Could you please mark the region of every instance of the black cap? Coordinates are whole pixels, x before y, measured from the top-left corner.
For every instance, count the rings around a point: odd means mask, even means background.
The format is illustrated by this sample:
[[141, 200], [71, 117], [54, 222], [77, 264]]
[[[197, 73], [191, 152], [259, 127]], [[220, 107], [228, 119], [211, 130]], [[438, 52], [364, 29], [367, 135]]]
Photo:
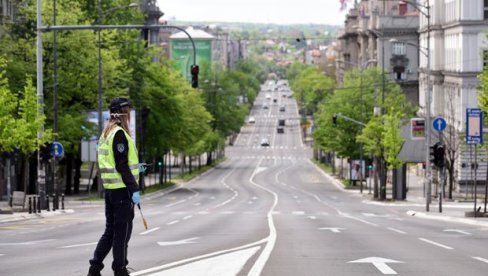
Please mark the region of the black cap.
[[129, 100], [126, 98], [115, 98], [111, 100], [109, 108], [110, 108], [110, 112], [112, 112], [112, 113], [117, 111], [124, 107], [131, 107]]

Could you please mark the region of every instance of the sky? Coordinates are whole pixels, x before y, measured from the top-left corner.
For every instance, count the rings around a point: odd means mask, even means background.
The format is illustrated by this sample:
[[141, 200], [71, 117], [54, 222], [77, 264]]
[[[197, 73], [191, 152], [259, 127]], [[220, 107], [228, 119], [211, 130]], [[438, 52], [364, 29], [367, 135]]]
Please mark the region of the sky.
[[343, 25], [345, 17], [345, 12], [340, 10], [340, 0], [157, 0], [158, 6], [164, 14], [163, 18], [170, 20], [174, 19], [188, 21], [240, 22], [263, 23], [288, 24], [310, 24], [308, 23], [339, 25]]

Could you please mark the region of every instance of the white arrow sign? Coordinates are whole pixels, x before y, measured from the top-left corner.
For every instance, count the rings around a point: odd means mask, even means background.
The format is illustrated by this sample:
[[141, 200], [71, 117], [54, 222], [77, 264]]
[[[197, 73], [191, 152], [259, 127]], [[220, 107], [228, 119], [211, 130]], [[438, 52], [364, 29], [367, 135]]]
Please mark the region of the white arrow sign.
[[455, 232], [466, 235], [471, 235], [471, 233], [461, 230], [457, 229], [446, 229], [442, 231], [447, 232]]
[[159, 244], [157, 245], [164, 246], [181, 245], [186, 244], [195, 243], [195, 240], [199, 239], [199, 237], [193, 237], [195, 238], [191, 238], [177, 241], [161, 242], [156, 242]]
[[319, 230], [329, 230], [334, 233], [340, 233], [342, 229], [343, 230], [346, 230], [343, 228], [335, 228], [331, 227], [329, 228], [325, 227], [323, 228], [319, 228]]
[[391, 275], [396, 275], [397, 273], [386, 264], [389, 263], [402, 263], [404, 262], [384, 258], [378, 257], [369, 257], [367, 258], [361, 259], [353, 261], [348, 262], [351, 263], [370, 263], [374, 265], [381, 273]]

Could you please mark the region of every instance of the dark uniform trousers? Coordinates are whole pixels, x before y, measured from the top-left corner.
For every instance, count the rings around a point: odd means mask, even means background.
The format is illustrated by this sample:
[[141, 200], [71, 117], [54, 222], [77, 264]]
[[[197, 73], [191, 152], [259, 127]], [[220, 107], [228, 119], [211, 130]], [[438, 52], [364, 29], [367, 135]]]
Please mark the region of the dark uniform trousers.
[[103, 261], [110, 251], [113, 248], [113, 259], [112, 268], [113, 270], [123, 268], [128, 264], [127, 253], [128, 243], [130, 239], [132, 230], [132, 223], [134, 216], [134, 206], [131, 200], [130, 193], [127, 188], [121, 188], [117, 189], [105, 189], [105, 207], [106, 225], [105, 230], [97, 245], [94, 256], [90, 261], [91, 266], [100, 270], [104, 268]]

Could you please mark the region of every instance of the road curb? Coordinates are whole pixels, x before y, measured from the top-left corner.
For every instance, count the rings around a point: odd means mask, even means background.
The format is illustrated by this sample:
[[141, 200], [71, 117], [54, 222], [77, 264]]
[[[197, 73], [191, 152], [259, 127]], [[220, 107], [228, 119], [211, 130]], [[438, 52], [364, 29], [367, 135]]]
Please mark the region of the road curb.
[[419, 212], [411, 210], [410, 210], [406, 212], [407, 215], [421, 218], [426, 219], [442, 221], [453, 222], [471, 225], [475, 226], [479, 226], [488, 227], [488, 221], [483, 221], [472, 219], [467, 218], [463, 218], [441, 215], [436, 215], [430, 214], [423, 212]]
[[73, 209], [67, 209], [63, 210], [58, 210], [49, 212], [45, 211], [44, 211], [40, 213], [31, 213], [33, 214], [25, 213], [15, 213], [10, 216], [14, 217], [3, 218], [0, 218], [0, 223], [4, 223], [11, 222], [27, 220], [32, 219], [38, 219], [51, 217], [59, 215], [76, 213]]

